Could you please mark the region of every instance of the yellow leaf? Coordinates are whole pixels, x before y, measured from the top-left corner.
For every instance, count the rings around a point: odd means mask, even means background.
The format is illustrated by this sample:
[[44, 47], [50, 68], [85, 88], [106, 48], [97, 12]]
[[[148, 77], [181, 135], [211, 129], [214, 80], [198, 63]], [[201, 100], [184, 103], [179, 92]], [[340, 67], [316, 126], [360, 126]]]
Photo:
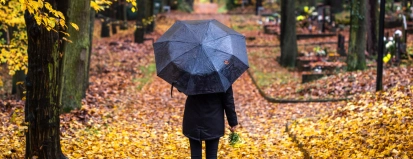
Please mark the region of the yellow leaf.
[[59, 17], [60, 18], [64, 20], [65, 20], [64, 14], [62, 12], [58, 11], [57, 14]]
[[52, 28], [56, 27], [55, 26], [55, 18], [51, 17], [50, 16], [47, 20], [48, 23], [46, 24]]
[[72, 43], [72, 41], [64, 37], [62, 39], [70, 43]]
[[90, 4], [92, 8], [96, 11], [99, 11], [100, 10], [100, 6], [96, 3], [97, 2], [91, 1], [91, 4]]
[[42, 17], [40, 17], [37, 15], [34, 16], [34, 17], [36, 21], [37, 26], [38, 25], [41, 25], [42, 21]]
[[45, 4], [45, 8], [48, 10], [52, 10], [52, 7], [50, 3], [46, 2]]
[[43, 8], [43, 4], [44, 6], [43, 1], [43, 0], [38, 0], [38, 8]]
[[66, 26], [65, 21], [61, 19], [59, 19], [59, 25], [63, 28], [67, 27]]
[[74, 23], [70, 23], [72, 27], [78, 31], [79, 31], [79, 27]]

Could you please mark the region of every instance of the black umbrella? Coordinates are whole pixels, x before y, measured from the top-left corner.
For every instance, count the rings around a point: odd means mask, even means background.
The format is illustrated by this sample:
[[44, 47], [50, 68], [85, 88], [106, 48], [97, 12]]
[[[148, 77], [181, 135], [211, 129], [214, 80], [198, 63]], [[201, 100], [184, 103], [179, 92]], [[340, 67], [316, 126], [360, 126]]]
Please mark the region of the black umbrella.
[[170, 28], [154, 43], [154, 47], [157, 75], [187, 95], [204, 94], [221, 92], [225, 92], [239, 76], [249, 68], [246, 48], [245, 37], [233, 30], [222, 24], [216, 20], [193, 20], [191, 21], [178, 21]]

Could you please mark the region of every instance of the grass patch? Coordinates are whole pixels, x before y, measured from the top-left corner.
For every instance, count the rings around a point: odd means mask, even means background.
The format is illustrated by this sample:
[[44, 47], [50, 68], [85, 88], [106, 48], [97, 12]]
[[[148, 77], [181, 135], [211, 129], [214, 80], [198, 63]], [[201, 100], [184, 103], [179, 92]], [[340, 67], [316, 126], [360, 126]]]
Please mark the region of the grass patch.
[[276, 60], [276, 57], [279, 56], [280, 50], [279, 48], [271, 48], [269, 49], [261, 49], [253, 50], [249, 51], [250, 61], [250, 70], [259, 87], [262, 88], [266, 88], [271, 87], [275, 85], [280, 85], [287, 84], [293, 82], [298, 82], [302, 79], [297, 77], [295, 74], [286, 68], [281, 67]]
[[271, 72], [266, 72], [260, 71], [260, 69], [255, 68], [257, 67], [252, 66], [251, 69], [253, 75], [256, 80], [259, 87], [264, 88], [269, 87], [275, 84], [279, 85], [286, 84], [290, 83], [294, 81], [299, 81], [299, 79], [295, 79], [295, 77], [289, 75], [284, 72], [277, 72], [279, 71]]
[[137, 78], [133, 79], [133, 82], [138, 82], [137, 88], [139, 89], [137, 90], [141, 90], [143, 86], [150, 82], [152, 78], [152, 76], [155, 72], [156, 71], [156, 67], [155, 63], [150, 63], [149, 65], [145, 66], [140, 66], [139, 69], [142, 74], [143, 75], [139, 78]]

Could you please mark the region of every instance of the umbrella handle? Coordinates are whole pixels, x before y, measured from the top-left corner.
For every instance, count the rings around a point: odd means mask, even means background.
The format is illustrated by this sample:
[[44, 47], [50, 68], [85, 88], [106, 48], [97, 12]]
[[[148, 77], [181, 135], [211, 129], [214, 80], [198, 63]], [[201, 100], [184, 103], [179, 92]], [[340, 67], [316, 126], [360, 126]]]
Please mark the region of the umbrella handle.
[[171, 85], [171, 99], [173, 96], [173, 84], [175, 83], [174, 81]]

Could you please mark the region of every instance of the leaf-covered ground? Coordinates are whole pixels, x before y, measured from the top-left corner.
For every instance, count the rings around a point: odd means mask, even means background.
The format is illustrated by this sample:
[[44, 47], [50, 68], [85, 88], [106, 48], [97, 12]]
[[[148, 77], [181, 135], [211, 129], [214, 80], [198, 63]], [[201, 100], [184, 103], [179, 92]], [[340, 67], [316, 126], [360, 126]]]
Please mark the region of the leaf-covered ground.
[[366, 93], [358, 96], [352, 101], [330, 113], [312, 118], [305, 118], [291, 121], [293, 122], [289, 127], [292, 136], [296, 138], [298, 143], [302, 144], [304, 149], [314, 158], [399, 158], [408, 159], [413, 156], [413, 135], [411, 131], [413, 128], [413, 112], [412, 108], [413, 100], [413, 87], [397, 86], [386, 92], [372, 93]]
[[[315, 99], [326, 99], [349, 98], [357, 94], [368, 92], [374, 92], [376, 89], [376, 75], [377, 70], [373, 68], [363, 71], [348, 72], [338, 71], [337, 74], [326, 77], [309, 83], [301, 84], [301, 74], [296, 71], [291, 72], [290, 70], [280, 67], [276, 59], [276, 57], [280, 55], [279, 48], [249, 48], [249, 59], [252, 66], [250, 69], [252, 75], [256, 80], [261, 89], [269, 96], [279, 99], [304, 99], [308, 100]], [[383, 89], [386, 90], [397, 85], [397, 84], [405, 86], [413, 85], [413, 67], [409, 66], [402, 66], [400, 67], [385, 67], [383, 73]]]
[[[181, 126], [185, 96], [174, 90], [174, 97], [170, 97], [170, 85], [154, 75], [153, 54], [152, 46], [149, 41], [144, 44], [132, 44], [131, 30], [120, 33], [108, 39], [99, 39], [95, 41], [92, 58], [91, 75], [90, 80], [91, 84], [81, 109], [70, 113], [61, 115], [61, 140], [63, 152], [70, 158], [189, 158], [188, 139], [181, 134]], [[244, 74], [234, 85], [237, 110], [241, 127], [239, 131], [244, 142], [240, 147], [234, 148], [229, 145], [225, 136], [220, 143], [220, 149], [219, 154], [220, 158], [295, 158], [301, 158], [302, 154], [294, 143], [289, 140], [284, 127], [282, 118], [286, 118], [303, 116], [301, 109], [307, 109], [303, 107], [293, 107], [286, 105], [279, 105], [270, 103], [261, 98], [248, 76]], [[11, 103], [10, 108], [5, 108], [1, 114], [0, 153], [2, 158], [22, 158], [24, 153], [24, 146], [23, 103]], [[12, 101], [2, 101], [5, 106]], [[159, 37], [156, 33], [148, 36]], [[159, 28], [162, 33], [162, 27], [159, 23]]]
[[[142, 44], [133, 43], [132, 29], [121, 31], [110, 38], [99, 38], [99, 29], [96, 30], [90, 74], [90, 80], [91, 84], [81, 109], [61, 115], [61, 141], [64, 154], [71, 158], [190, 158], [189, 142], [181, 133], [182, 118], [184, 106], [185, 96], [174, 89], [172, 98], [170, 92], [170, 85], [155, 75], [154, 58], [152, 45], [149, 40]], [[334, 110], [339, 111], [349, 105], [346, 101], [340, 102], [283, 104], [271, 103], [262, 98], [249, 76], [246, 72], [233, 84], [236, 108], [241, 126], [239, 130], [243, 143], [237, 148], [231, 147], [227, 141], [229, 129], [221, 140], [219, 147], [219, 158], [304, 158], [304, 152], [318, 153], [323, 147], [317, 145], [313, 149], [304, 137], [300, 138], [301, 130], [312, 132], [313, 128], [303, 129], [305, 125], [301, 124], [290, 125], [291, 133], [296, 134], [299, 142], [295, 141], [285, 132], [287, 123], [304, 119], [314, 119], [313, 126], [318, 123], [316, 119], [321, 118], [323, 114], [329, 114]], [[250, 70], [267, 94], [276, 97], [299, 97], [308, 94], [317, 97], [327, 93], [330, 87], [322, 87], [325, 82], [318, 88], [316, 82], [305, 85], [298, 84], [299, 76], [279, 67], [275, 61], [275, 56], [278, 50], [274, 48], [249, 48]], [[25, 142], [24, 143], [23, 103], [10, 100], [2, 100], [0, 104], [0, 158], [23, 158]], [[173, 24], [174, 20], [205, 19], [215, 18], [229, 26], [233, 24], [233, 19], [240, 19], [239, 15], [234, 16], [213, 14], [207, 15], [190, 15], [182, 13], [176, 13], [158, 17], [156, 32], [146, 36], [157, 38]], [[395, 86], [398, 80], [402, 84], [411, 85], [412, 77], [411, 68], [394, 68], [397, 73], [393, 85], [385, 84], [389, 87]], [[354, 81], [365, 81], [367, 76], [374, 76], [369, 71], [356, 73], [350, 78]], [[322, 80], [341, 86], [346, 86], [347, 82], [339, 76], [335, 78], [331, 77]], [[355, 94], [366, 92], [363, 86], [357, 86]], [[374, 101], [368, 96], [361, 96], [356, 99]], [[307, 92], [314, 91], [321, 92], [318, 96]], [[322, 152], [335, 152], [327, 147]], [[263, 36], [270, 39], [261, 42], [274, 40], [272, 36]], [[304, 150], [300, 149], [298, 144], [304, 144]], [[347, 79], [349, 75], [343, 74], [343, 78]], [[402, 149], [397, 149], [402, 157]], [[392, 96], [396, 99], [402, 95]], [[95, 26], [99, 28], [98, 20]], [[302, 90], [303, 95], [296, 90]], [[346, 137], [343, 142], [349, 142]], [[245, 21], [252, 24], [250, 20]]]

